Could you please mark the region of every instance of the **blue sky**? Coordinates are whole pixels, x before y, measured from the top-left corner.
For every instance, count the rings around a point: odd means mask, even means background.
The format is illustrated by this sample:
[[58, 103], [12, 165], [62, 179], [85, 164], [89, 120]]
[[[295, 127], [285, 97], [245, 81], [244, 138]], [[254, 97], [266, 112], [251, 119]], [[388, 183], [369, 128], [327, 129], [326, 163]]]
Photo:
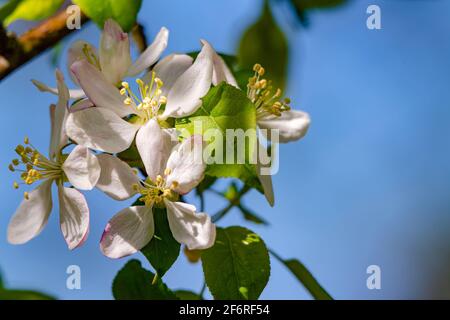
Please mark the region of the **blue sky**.
[[[289, 94], [295, 107], [309, 112], [312, 119], [310, 131], [303, 141], [281, 146], [280, 172], [275, 176], [276, 206], [271, 209], [260, 194], [253, 191], [244, 202], [272, 223], [270, 227], [249, 227], [261, 235], [268, 245], [287, 258], [300, 258], [335, 298], [364, 298], [373, 299], [449, 297], [450, 225], [450, 125], [450, 3], [446, 1], [397, 1], [353, 1], [347, 6], [334, 10], [312, 12], [310, 29], [294, 28], [286, 20], [282, 6], [277, 6], [276, 13], [290, 40]], [[47, 149], [49, 130], [48, 106], [55, 98], [35, 90], [29, 80], [35, 78], [47, 83], [54, 83], [54, 73], [49, 63], [50, 55], [46, 53], [0, 83], [1, 107], [4, 115], [0, 119], [0, 193], [0, 267], [10, 287], [42, 290], [63, 299], [111, 299], [111, 280], [127, 259], [113, 261], [103, 257], [98, 248], [98, 242], [104, 226], [111, 216], [129, 203], [113, 202], [96, 190], [86, 194], [91, 210], [91, 230], [88, 242], [81, 248], [69, 253], [60, 232], [58, 222], [58, 207], [54, 208], [49, 224], [39, 237], [22, 246], [11, 246], [6, 241], [6, 226], [23, 195], [11, 188], [16, 177], [6, 169], [14, 154], [14, 148], [26, 135], [42, 150]], [[191, 0], [188, 7], [183, 0], [145, 1], [139, 17], [150, 38], [164, 25], [172, 31], [167, 53], [198, 50], [200, 37], [209, 40], [219, 52], [234, 53], [240, 33], [257, 17], [261, 0], [235, 0], [221, 1]], [[268, 299], [308, 299], [309, 295], [280, 264], [273, 260], [271, 279], [261, 297]], [[200, 290], [202, 275], [200, 265], [190, 265], [182, 255], [164, 279], [169, 287]], [[382, 30], [372, 31], [366, 28], [366, 9], [369, 4], [379, 4], [382, 11]], [[82, 290], [67, 290], [66, 285], [66, 268], [73, 264], [80, 265], [82, 274]], [[382, 290], [366, 289], [366, 268], [374, 263], [382, 269]], [[100, 31], [91, 23], [70, 39], [83, 38], [97, 44]], [[221, 222], [222, 226], [245, 223], [234, 210]], [[225, 204], [219, 199], [211, 195], [206, 209], [212, 214]]]

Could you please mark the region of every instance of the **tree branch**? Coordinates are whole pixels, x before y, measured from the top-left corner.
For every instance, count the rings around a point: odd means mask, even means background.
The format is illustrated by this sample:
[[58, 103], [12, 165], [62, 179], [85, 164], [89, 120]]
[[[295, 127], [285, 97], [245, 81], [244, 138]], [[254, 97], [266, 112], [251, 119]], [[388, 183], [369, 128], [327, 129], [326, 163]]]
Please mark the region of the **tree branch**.
[[[59, 13], [26, 32], [19, 37], [10, 34], [2, 27], [0, 27], [0, 42], [2, 45], [0, 49], [0, 81], [17, 69], [32, 59], [58, 43], [61, 39], [77, 29], [72, 30], [67, 27], [66, 22], [69, 17], [65, 9]], [[81, 12], [81, 24], [84, 24], [89, 19]]]

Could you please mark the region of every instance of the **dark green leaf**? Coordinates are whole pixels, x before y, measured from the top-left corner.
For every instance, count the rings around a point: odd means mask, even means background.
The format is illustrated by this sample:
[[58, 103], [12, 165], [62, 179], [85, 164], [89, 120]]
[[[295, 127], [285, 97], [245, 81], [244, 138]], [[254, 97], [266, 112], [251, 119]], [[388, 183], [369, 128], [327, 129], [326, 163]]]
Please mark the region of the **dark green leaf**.
[[203, 193], [213, 185], [217, 180], [217, 178], [209, 176], [205, 176], [205, 177], [196, 188], [197, 195], [199, 195]]
[[118, 273], [114, 279], [112, 289], [114, 298], [117, 300], [176, 300], [177, 298], [173, 292], [169, 290], [165, 284], [158, 278], [155, 281], [155, 275], [151, 272], [143, 268], [142, 267], [140, 261], [136, 260], [130, 260]]
[[258, 224], [264, 225], [268, 225], [269, 223], [264, 219], [259, 216], [241, 204], [238, 207], [241, 212], [242, 213], [245, 220]]
[[253, 300], [258, 299], [269, 279], [270, 273], [270, 263], [267, 249], [262, 239], [257, 235], [251, 231], [242, 227], [230, 227], [225, 229], [217, 228], [216, 242], [213, 247], [206, 250], [202, 253], [202, 264], [206, 282], [209, 289], [214, 298], [222, 300], [231, 299], [248, 299]]
[[0, 21], [2, 24], [4, 20], [12, 13], [22, 0], [11, 0], [0, 6]]
[[240, 65], [244, 69], [251, 69], [255, 63], [259, 63], [265, 68], [266, 72], [265, 78], [272, 80], [274, 87], [284, 90], [286, 81], [288, 58], [288, 43], [283, 32], [277, 24], [274, 18], [267, 0], [265, 0], [262, 13], [259, 19], [245, 31], [240, 41], [238, 55]]
[[4, 24], [8, 25], [15, 21], [20, 19], [29, 21], [40, 20], [47, 18], [54, 14], [61, 6], [65, 0], [23, 0], [19, 2], [13, 1], [2, 8], [2, 12], [0, 14], [0, 18], [4, 17]]
[[136, 23], [137, 15], [140, 9], [143, 0], [72, 0], [75, 4], [79, 5], [83, 12], [97, 24], [101, 28], [103, 28], [104, 23], [107, 19], [111, 18], [119, 23], [125, 32], [129, 32]]
[[155, 269], [158, 275], [161, 277], [166, 273], [177, 259], [180, 251], [180, 245], [174, 238], [170, 229], [167, 217], [166, 209], [153, 208], [153, 212], [155, 227], [155, 233], [152, 239], [141, 251]]
[[0, 300], [54, 300], [55, 298], [46, 294], [34, 291], [28, 290], [14, 290], [0, 289]]
[[[215, 177], [224, 177], [237, 178], [254, 187], [261, 191], [260, 183], [257, 177], [255, 165], [251, 164], [250, 160], [254, 152], [254, 148], [256, 144], [256, 114], [254, 105], [247, 97], [243, 91], [225, 83], [222, 83], [217, 86], [212, 88], [203, 99], [203, 103], [199, 110], [189, 117], [178, 119], [176, 123], [176, 128], [180, 130], [186, 130], [191, 134], [195, 133], [202, 134], [215, 130], [221, 134], [221, 137], [211, 137], [209, 141], [212, 153], [218, 149], [223, 150], [223, 158], [216, 156], [216, 162], [207, 167], [206, 174]], [[236, 139], [233, 145], [235, 158], [232, 164], [227, 164], [226, 158], [226, 137], [227, 129], [231, 129], [231, 133], [237, 131], [232, 129], [242, 129], [247, 135], [240, 149]], [[243, 154], [243, 164], [238, 164], [236, 160], [238, 154]], [[194, 124], [201, 124], [201, 132], [195, 132], [195, 128]], [[216, 163], [221, 160], [224, 164]]]
[[186, 290], [178, 290], [174, 292], [176, 295], [180, 300], [202, 300], [202, 298], [197, 294], [193, 292]]

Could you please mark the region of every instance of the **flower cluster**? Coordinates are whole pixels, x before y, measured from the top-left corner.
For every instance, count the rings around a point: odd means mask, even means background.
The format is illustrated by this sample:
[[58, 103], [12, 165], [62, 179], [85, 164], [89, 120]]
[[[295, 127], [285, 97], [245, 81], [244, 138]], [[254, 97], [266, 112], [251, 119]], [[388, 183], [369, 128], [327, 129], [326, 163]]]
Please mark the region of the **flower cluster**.
[[[174, 119], [192, 115], [201, 107], [203, 98], [212, 87], [224, 82], [239, 88], [234, 76], [221, 57], [206, 40], [201, 41], [202, 48], [196, 58], [183, 54], [172, 54], [159, 59], [167, 46], [169, 33], [166, 28], [162, 28], [152, 43], [133, 64], [131, 57], [129, 37], [114, 20], [108, 20], [105, 24], [98, 50], [91, 44], [81, 41], [74, 43], [68, 53], [69, 74], [79, 89], [68, 90], [61, 72], [56, 71], [57, 87], [52, 88], [38, 81], [32, 80], [39, 90], [55, 94], [58, 98], [57, 105], [50, 105], [51, 123], [51, 135], [50, 150], [47, 156], [33, 147], [28, 138], [15, 149], [18, 155], [8, 167], [11, 171], [20, 173], [21, 182], [14, 182], [14, 186], [38, 184], [33, 191], [24, 193], [24, 198], [8, 226], [8, 241], [14, 244], [22, 244], [37, 236], [45, 227], [52, 209], [52, 186], [54, 182], [58, 190], [61, 229], [69, 249], [77, 248], [86, 240], [89, 229], [89, 208], [81, 190], [99, 189], [111, 198], [121, 201], [137, 196], [136, 204], [115, 214], [105, 228], [100, 243], [101, 251], [110, 258], [120, 258], [137, 252], [150, 242], [154, 234], [153, 208], [166, 208], [168, 222], [174, 238], [189, 249], [205, 249], [214, 245], [216, 230], [209, 215], [197, 211], [196, 207], [183, 201], [182, 196], [196, 187], [204, 178], [206, 165], [202, 158], [205, 142], [201, 135], [180, 138], [174, 126]], [[249, 79], [247, 93], [249, 100], [255, 105], [258, 127], [266, 129], [278, 129], [281, 143], [296, 140], [305, 135], [309, 125], [309, 116], [303, 112], [291, 110], [288, 99], [281, 99], [281, 92], [272, 88], [270, 81], [263, 79], [264, 68], [258, 64], [254, 66], [255, 76]], [[135, 146], [142, 164], [139, 171], [116, 155]], [[260, 180], [263, 185], [271, 185], [270, 177]], [[136, 78], [133, 82], [127, 82], [126, 78]]]

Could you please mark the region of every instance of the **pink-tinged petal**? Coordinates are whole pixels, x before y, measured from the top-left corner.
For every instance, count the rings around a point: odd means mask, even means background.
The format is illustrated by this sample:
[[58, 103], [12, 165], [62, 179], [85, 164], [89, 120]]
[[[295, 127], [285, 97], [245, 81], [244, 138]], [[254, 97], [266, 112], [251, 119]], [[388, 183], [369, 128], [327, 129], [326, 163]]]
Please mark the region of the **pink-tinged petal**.
[[139, 127], [125, 121], [111, 111], [104, 108], [93, 107], [80, 111], [69, 114], [66, 123], [66, 131], [69, 137], [78, 144], [92, 149], [110, 153], [117, 153], [126, 150], [131, 144]]
[[165, 199], [164, 201], [167, 209], [167, 215], [170, 228], [173, 235], [177, 241], [186, 245], [189, 250], [201, 250], [209, 248], [214, 244], [216, 235], [216, 227], [212, 222], [210, 216], [204, 213], [196, 213], [196, 208], [192, 205], [180, 202], [172, 202]]
[[213, 68], [213, 55], [214, 53], [209, 46], [204, 46], [195, 61], [176, 81], [169, 92], [167, 97], [168, 101], [164, 112], [162, 116], [163, 119], [170, 117], [178, 118], [190, 115], [196, 111], [201, 105], [201, 99], [209, 90], [212, 82]]
[[60, 150], [68, 141], [68, 139], [64, 128], [68, 113], [68, 108], [69, 92], [64, 80], [62, 73], [57, 70], [56, 75], [58, 86], [58, 102], [56, 106], [50, 107], [51, 129], [50, 152], [50, 156], [52, 160], [55, 156], [59, 156]]
[[152, 43], [140, 56], [136, 61], [129, 69], [126, 76], [133, 77], [141, 73], [154, 64], [159, 58], [163, 52], [166, 48], [168, 43], [169, 31], [164, 27], [162, 27]]
[[[274, 130], [278, 130], [279, 134], [279, 142], [285, 143], [298, 140], [305, 136], [308, 130], [310, 123], [310, 118], [308, 114], [304, 112], [300, 111], [293, 110], [289, 110], [282, 113], [280, 117], [272, 116], [268, 116], [257, 120], [258, 125], [261, 129]], [[268, 137], [272, 136], [269, 133]]]
[[99, 162], [97, 158], [88, 148], [78, 145], [72, 151], [64, 162], [62, 168], [69, 181], [75, 188], [83, 190], [90, 190], [94, 188], [97, 183], [99, 179], [101, 170]]
[[168, 188], [176, 181], [175, 191], [181, 194], [185, 194], [190, 191], [202, 181], [206, 167], [206, 163], [203, 160], [203, 150], [204, 144], [201, 135], [194, 135], [188, 138], [187, 138], [173, 149], [167, 162], [167, 167], [170, 171], [166, 181]]
[[[33, 79], [32, 82], [40, 92], [47, 92], [56, 95], [58, 95], [58, 90], [59, 89], [50, 87], [39, 81]], [[77, 100], [85, 97], [85, 94], [83, 90], [79, 89], [72, 89], [70, 90], [69, 91], [70, 99], [72, 99]]]
[[96, 48], [88, 42], [80, 40], [76, 40], [70, 47], [67, 53], [67, 68], [70, 75], [75, 84], [79, 85], [78, 81], [70, 69], [73, 63], [80, 60], [88, 59], [88, 54], [91, 61], [98, 61], [98, 56]]
[[163, 82], [162, 95], [167, 97], [170, 90], [178, 78], [191, 66], [193, 62], [193, 58], [187, 55], [183, 54], [172, 54], [159, 61], [153, 69], [156, 74], [156, 77], [160, 78]]
[[120, 84], [131, 64], [130, 49], [130, 42], [127, 34], [123, 32], [118, 23], [111, 19], [108, 19], [105, 23], [101, 38], [99, 54], [100, 62], [102, 72], [111, 84], [118, 86]]
[[165, 130], [161, 128], [155, 119], [151, 119], [142, 127], [141, 127], [136, 136], [136, 144], [137, 148], [146, 170], [148, 177], [154, 181], [158, 175], [162, 175], [164, 171], [170, 152], [176, 141], [172, 141], [172, 136]]
[[81, 60], [74, 63], [71, 68], [72, 71], [75, 75], [88, 98], [98, 107], [104, 108], [113, 111], [121, 118], [134, 113], [134, 109], [124, 104], [124, 97], [120, 94], [119, 89], [110, 83], [108, 81], [104, 75], [95, 67], [85, 60]]
[[112, 198], [119, 201], [128, 199], [137, 193], [133, 188], [133, 185], [139, 183], [139, 178], [128, 164], [116, 157], [106, 154], [102, 154], [97, 156], [101, 169], [100, 177], [97, 183], [96, 187]]
[[78, 101], [72, 105], [69, 109], [69, 112], [73, 113], [74, 112], [80, 111], [89, 108], [94, 107], [94, 104], [88, 99], [83, 99], [79, 101]]
[[125, 209], [116, 214], [109, 222], [105, 229], [100, 242], [100, 248], [105, 256], [115, 259], [124, 257], [135, 253], [149, 243], [153, 236], [154, 232], [154, 223], [152, 210], [150, 207], [140, 206], [134, 206]]
[[200, 40], [204, 46], [209, 46], [211, 51], [213, 52], [213, 71], [212, 82], [214, 86], [224, 81], [229, 84], [238, 88], [239, 88], [237, 83], [232, 73], [221, 56], [218, 54], [216, 52], [209, 42], [205, 40]]
[[84, 242], [89, 229], [89, 209], [85, 197], [77, 190], [73, 188], [66, 188], [59, 184], [58, 188], [60, 212], [60, 227], [69, 249], [70, 250], [77, 248]]
[[7, 235], [8, 242], [12, 244], [22, 244], [27, 242], [40, 234], [46, 225], [52, 208], [52, 199], [51, 190], [52, 180], [46, 180], [34, 190], [30, 192], [28, 200], [24, 199], [11, 219], [8, 226]]

